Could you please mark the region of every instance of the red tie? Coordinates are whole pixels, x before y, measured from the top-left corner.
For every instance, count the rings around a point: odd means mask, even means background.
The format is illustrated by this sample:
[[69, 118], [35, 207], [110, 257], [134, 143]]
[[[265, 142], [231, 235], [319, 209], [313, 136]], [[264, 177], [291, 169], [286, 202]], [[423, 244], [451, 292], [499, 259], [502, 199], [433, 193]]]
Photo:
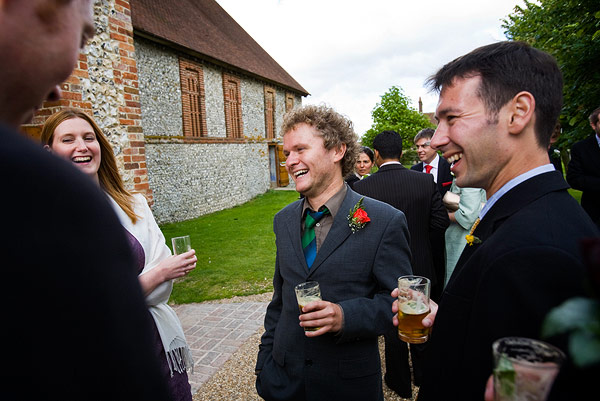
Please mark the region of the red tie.
[[429, 173], [427, 174], [431, 173], [432, 166], [430, 165], [426, 165], [425, 168], [426, 173]]

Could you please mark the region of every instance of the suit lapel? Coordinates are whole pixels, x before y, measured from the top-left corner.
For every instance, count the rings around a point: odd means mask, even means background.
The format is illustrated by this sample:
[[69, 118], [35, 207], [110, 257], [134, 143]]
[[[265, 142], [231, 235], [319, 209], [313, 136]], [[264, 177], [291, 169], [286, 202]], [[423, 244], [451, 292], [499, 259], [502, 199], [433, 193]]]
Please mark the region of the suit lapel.
[[[518, 185], [505, 194], [495, 203], [482, 220], [473, 233], [473, 235], [480, 239], [481, 243], [470, 246], [466, 245], [455, 267], [455, 272], [458, 273], [470, 258], [501, 225], [508, 218], [528, 204], [545, 195], [551, 192], [561, 190], [565, 190], [569, 187], [562, 177], [560, 172], [554, 171], [538, 175]], [[458, 275], [453, 273], [452, 277]]]
[[335, 217], [331, 228], [326, 238], [318, 252], [315, 260], [310, 270], [309, 276], [313, 274], [322, 264], [352, 233], [347, 218], [349, 212], [359, 200], [362, 197], [349, 188], [341, 206]]

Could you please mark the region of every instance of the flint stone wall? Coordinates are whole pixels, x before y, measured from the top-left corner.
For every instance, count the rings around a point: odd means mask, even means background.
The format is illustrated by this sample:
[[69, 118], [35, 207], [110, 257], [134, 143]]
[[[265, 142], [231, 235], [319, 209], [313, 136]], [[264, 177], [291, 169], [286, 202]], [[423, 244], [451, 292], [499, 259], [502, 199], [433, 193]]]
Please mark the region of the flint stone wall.
[[[154, 199], [153, 212], [157, 222], [162, 223], [186, 220], [241, 204], [270, 189], [268, 150], [267, 142], [256, 140], [265, 136], [263, 83], [241, 76], [242, 109], [244, 136], [254, 139], [248, 143], [186, 143], [183, 137], [181, 89], [179, 74], [179, 56], [169, 49], [142, 38], [135, 38], [136, 57], [139, 73], [143, 133], [146, 138], [146, 160], [150, 185]], [[195, 60], [203, 64], [207, 128], [209, 138], [226, 138], [222, 75], [222, 70], [215, 66]], [[277, 108], [284, 105], [282, 92], [280, 101], [277, 97]], [[283, 117], [277, 112], [278, 124]]]

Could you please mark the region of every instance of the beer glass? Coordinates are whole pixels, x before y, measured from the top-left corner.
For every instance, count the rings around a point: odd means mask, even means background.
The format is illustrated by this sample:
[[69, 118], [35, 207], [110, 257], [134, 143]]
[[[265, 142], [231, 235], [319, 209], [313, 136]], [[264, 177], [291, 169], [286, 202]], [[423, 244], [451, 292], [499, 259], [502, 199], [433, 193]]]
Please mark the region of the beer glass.
[[494, 360], [494, 392], [496, 401], [546, 401], [553, 383], [565, 358], [564, 352], [555, 347], [542, 341], [520, 337], [505, 337], [497, 340], [492, 345]]
[[174, 255], [178, 255], [186, 252], [190, 250], [191, 250], [191, 243], [189, 234], [184, 236], [176, 237], [172, 238], [172, 243], [173, 251]]
[[[321, 300], [321, 294], [320, 290], [319, 283], [315, 281], [310, 281], [299, 284], [295, 286], [295, 291], [298, 304], [301, 314], [304, 306], [310, 302], [315, 301]], [[304, 330], [307, 331], [315, 331], [319, 329], [319, 327], [305, 327]]]
[[414, 344], [425, 343], [428, 339], [430, 329], [422, 326], [422, 320], [430, 311], [429, 303], [430, 297], [430, 279], [420, 276], [409, 275], [398, 277], [398, 284], [399, 293], [398, 298], [398, 334], [400, 339], [408, 343]]

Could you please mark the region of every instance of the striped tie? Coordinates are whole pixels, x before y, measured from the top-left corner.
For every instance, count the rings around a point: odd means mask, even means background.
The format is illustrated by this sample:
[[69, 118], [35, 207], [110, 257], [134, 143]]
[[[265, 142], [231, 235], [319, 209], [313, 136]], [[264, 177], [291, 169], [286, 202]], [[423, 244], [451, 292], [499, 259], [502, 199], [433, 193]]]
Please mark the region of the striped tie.
[[303, 250], [307, 264], [310, 269], [316, 257], [317, 252], [316, 241], [316, 237], [315, 233], [314, 228], [316, 224], [325, 214], [329, 214], [329, 210], [325, 207], [319, 212], [314, 212], [308, 209], [305, 219], [305, 225], [304, 232], [302, 236], [302, 244]]

